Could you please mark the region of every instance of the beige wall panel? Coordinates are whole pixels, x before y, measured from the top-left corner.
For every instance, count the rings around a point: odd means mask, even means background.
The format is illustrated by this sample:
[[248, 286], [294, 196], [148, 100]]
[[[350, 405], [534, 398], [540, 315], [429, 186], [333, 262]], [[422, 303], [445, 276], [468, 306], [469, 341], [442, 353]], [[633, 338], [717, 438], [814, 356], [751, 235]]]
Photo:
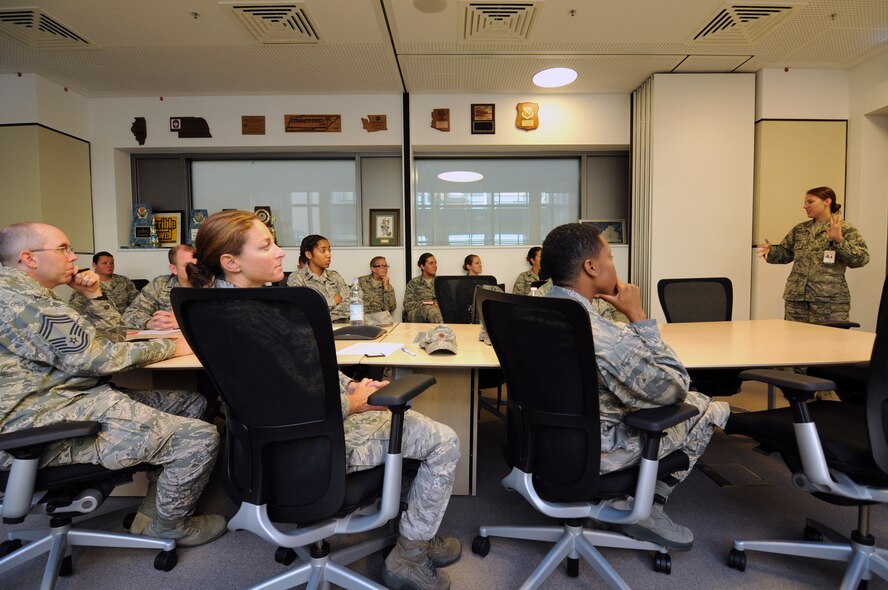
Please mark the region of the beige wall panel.
[[90, 173], [90, 148], [87, 142], [42, 127], [38, 129], [40, 178], [42, 201], [42, 220], [57, 226], [65, 231], [76, 251], [92, 253], [94, 250], [92, 204]]
[[36, 126], [2, 126], [0, 130], [0, 227], [4, 227], [12, 223], [37, 220], [41, 218], [40, 182], [38, 160], [38, 139]]
[[753, 224], [753, 242], [759, 244], [766, 238], [778, 244], [794, 225], [806, 219], [802, 206], [807, 189], [819, 186], [828, 186], [834, 189], [839, 203], [845, 205], [845, 186], [847, 121], [765, 121], [756, 123], [756, 134]]

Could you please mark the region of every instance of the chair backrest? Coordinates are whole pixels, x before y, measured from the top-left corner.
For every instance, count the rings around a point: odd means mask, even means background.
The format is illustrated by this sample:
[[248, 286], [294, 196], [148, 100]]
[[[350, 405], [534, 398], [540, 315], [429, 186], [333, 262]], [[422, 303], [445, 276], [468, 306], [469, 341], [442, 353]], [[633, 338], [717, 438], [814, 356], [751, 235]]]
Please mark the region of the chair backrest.
[[495, 277], [488, 275], [467, 276], [461, 275], [454, 275], [435, 276], [435, 292], [437, 301], [444, 323], [461, 324], [472, 323], [472, 308], [476, 285], [498, 285]]
[[597, 366], [595, 360], [592, 333], [588, 314], [581, 304], [570, 299], [529, 297], [484, 290], [478, 294], [487, 331], [497, 354], [508, 388], [508, 404], [506, 434], [506, 459], [510, 466], [532, 474], [536, 491], [545, 500], [563, 502], [588, 500], [598, 487], [600, 460], [600, 440]]
[[131, 279], [136, 288], [140, 291], [149, 283], [149, 279]]
[[881, 470], [888, 475], [888, 278], [886, 278], [883, 286], [877, 319], [876, 336], [869, 366], [869, 376], [866, 391], [866, 404], [868, 432], [874, 460]]
[[344, 437], [334, 339], [327, 306], [322, 296], [310, 288], [252, 289], [173, 289], [171, 299], [181, 329], [227, 406], [226, 458], [226, 490], [235, 502], [245, 501], [258, 505], [267, 504], [270, 517], [277, 522], [311, 522], [335, 514], [343, 504], [346, 471]]
[[661, 307], [668, 323], [677, 322], [730, 321], [732, 317], [733, 293], [730, 279], [723, 277], [713, 277], [711, 278], [691, 278], [663, 279], [658, 282], [658, 294]]

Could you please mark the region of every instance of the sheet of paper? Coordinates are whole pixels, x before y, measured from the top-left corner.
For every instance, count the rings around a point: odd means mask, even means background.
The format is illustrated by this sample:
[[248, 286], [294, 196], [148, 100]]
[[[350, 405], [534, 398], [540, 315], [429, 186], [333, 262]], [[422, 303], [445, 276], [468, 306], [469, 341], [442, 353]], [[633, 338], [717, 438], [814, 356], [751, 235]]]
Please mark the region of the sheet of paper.
[[150, 330], [128, 331], [126, 335], [126, 339], [127, 341], [152, 339], [173, 336], [181, 336], [181, 331], [177, 329], [173, 330]]
[[380, 356], [378, 355], [388, 356], [403, 346], [403, 343], [362, 342], [351, 345], [337, 352], [337, 355], [367, 355]]

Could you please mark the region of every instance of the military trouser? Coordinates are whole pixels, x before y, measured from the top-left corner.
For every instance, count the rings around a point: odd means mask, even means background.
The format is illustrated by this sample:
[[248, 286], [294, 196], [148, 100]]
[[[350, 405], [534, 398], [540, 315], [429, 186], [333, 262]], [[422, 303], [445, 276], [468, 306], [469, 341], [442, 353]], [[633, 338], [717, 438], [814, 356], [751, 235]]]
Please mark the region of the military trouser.
[[[730, 415], [729, 403], [713, 400], [707, 396], [695, 391], [689, 391], [685, 402], [694, 406], [699, 410], [699, 414], [666, 430], [666, 434], [660, 440], [659, 459], [677, 450], [683, 451], [689, 458], [689, 466], [687, 470], [671, 474], [673, 480], [670, 485], [683, 481], [690, 473], [697, 461], [703, 454], [716, 426], [723, 428]], [[613, 450], [602, 455], [602, 472], [611, 472], [638, 463], [641, 457], [641, 447], [640, 442], [630, 448]]]
[[431, 305], [420, 305], [406, 314], [406, 321], [418, 323], [433, 323], [437, 324], [443, 322], [442, 314], [438, 307]]
[[91, 463], [114, 469], [127, 468], [142, 462], [163, 467], [157, 478], [157, 518], [166, 522], [177, 523], [191, 513], [208, 480], [217, 455], [219, 436], [216, 427], [198, 419], [205, 410], [206, 400], [200, 393], [174, 390], [140, 391], [134, 390], [117, 390], [107, 387], [80, 395], [73, 402], [56, 412], [41, 415], [35, 426], [62, 421], [95, 420], [101, 423], [101, 430], [96, 436], [64, 441], [49, 446], [40, 461], [45, 466]]
[[808, 323], [815, 323], [825, 321], [849, 321], [850, 303], [811, 302], [801, 301], [785, 301], [785, 320]]
[[[458, 436], [450, 427], [435, 421], [410, 409], [405, 415], [402, 446], [403, 457], [422, 461], [408, 494], [408, 509], [401, 515], [400, 534], [410, 540], [430, 540], [435, 536], [449, 501], [456, 467], [460, 457]], [[371, 468], [383, 463], [387, 454], [391, 420], [389, 411], [372, 411], [350, 415], [345, 421], [347, 466], [350, 473]]]

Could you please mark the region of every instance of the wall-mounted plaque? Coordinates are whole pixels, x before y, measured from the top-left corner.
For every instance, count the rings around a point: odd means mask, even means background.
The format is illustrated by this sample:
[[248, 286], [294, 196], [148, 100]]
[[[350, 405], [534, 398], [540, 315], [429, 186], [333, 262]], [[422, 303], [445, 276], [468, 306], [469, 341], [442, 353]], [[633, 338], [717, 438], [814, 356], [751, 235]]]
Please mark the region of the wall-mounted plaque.
[[200, 227], [208, 216], [208, 212], [207, 209], [192, 209], [189, 223], [190, 233], [190, 238], [189, 243], [193, 245], [195, 242], [196, 236]]
[[530, 102], [521, 102], [516, 105], [517, 114], [516, 119], [516, 128], [527, 131], [537, 129], [539, 125], [539, 119], [538, 117], [539, 107], [538, 103]]
[[245, 115], [241, 117], [242, 119], [242, 135], [265, 135], [265, 116], [253, 116]]
[[152, 209], [151, 205], [145, 204], [138, 204], [133, 206], [133, 219], [130, 240], [130, 245], [134, 247], [152, 247]]
[[495, 104], [471, 104], [471, 134], [495, 134]]
[[431, 120], [431, 127], [439, 131], [446, 132], [450, 132], [450, 109], [440, 108], [442, 109], [433, 109]]
[[147, 126], [145, 117], [135, 117], [130, 130], [133, 134], [139, 145], [144, 145], [147, 135]]
[[207, 123], [205, 119], [201, 117], [170, 117], [170, 131], [178, 133], [178, 138], [208, 138], [212, 137]]
[[363, 128], [369, 132], [373, 132], [387, 130], [387, 115], [369, 115], [365, 118], [361, 118]]
[[285, 132], [341, 132], [341, 115], [334, 115], [315, 114], [311, 115], [285, 115]]

